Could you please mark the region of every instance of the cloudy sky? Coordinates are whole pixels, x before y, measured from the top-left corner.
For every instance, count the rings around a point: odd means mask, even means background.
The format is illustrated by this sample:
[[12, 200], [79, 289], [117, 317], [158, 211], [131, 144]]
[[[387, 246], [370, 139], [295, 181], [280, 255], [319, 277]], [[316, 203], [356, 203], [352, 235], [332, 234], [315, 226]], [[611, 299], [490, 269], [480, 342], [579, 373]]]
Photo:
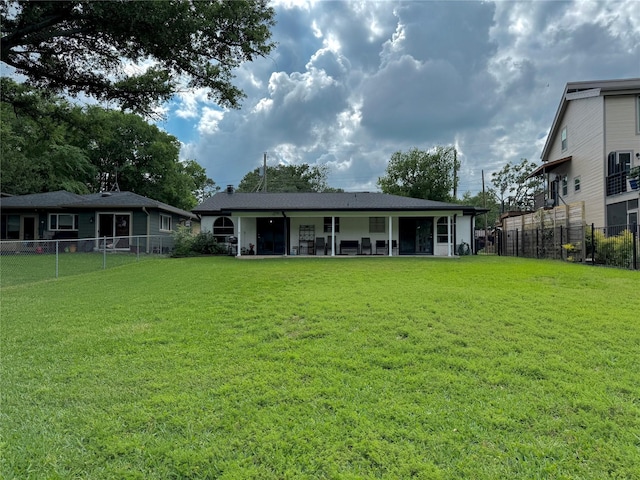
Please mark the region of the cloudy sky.
[[219, 186], [237, 185], [245, 174], [261, 165], [266, 151], [269, 165], [305, 163], [330, 166], [329, 185], [349, 191], [373, 191], [393, 152], [413, 148], [428, 149], [437, 145], [457, 145], [461, 166], [460, 193], [481, 191], [483, 169], [488, 186], [490, 173], [524, 157], [537, 163], [566, 82], [640, 77], [640, 4], [638, 0], [574, 1], [330, 1], [275, 0], [276, 24], [272, 35], [278, 46], [269, 57], [247, 64], [237, 72], [236, 84], [248, 94], [240, 110], [224, 110], [207, 101], [204, 91], [184, 93], [166, 106], [166, 118], [158, 125], [182, 141], [182, 159], [196, 159]]

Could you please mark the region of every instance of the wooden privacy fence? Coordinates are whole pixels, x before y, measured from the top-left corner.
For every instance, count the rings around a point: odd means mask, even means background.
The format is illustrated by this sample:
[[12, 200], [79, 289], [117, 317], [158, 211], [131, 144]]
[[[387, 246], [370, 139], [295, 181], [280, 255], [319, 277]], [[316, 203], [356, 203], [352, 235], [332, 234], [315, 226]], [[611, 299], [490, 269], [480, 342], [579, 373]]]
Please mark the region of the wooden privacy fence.
[[556, 207], [548, 210], [540, 209], [535, 212], [503, 218], [502, 231], [498, 237], [499, 247], [499, 254], [507, 256], [520, 256], [534, 258], [561, 259], [580, 262], [586, 259], [585, 237], [586, 229], [583, 201]]

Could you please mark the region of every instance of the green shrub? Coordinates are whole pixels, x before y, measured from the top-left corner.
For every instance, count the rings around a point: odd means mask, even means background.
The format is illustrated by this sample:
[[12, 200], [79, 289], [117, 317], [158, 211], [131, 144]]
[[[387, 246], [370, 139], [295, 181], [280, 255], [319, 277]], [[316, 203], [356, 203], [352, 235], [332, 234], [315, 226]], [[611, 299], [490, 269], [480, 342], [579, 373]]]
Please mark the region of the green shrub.
[[217, 241], [211, 232], [202, 232], [194, 237], [192, 248], [192, 252], [199, 254], [220, 254], [225, 252], [225, 247], [217, 242]]
[[174, 245], [173, 256], [187, 256], [192, 254], [192, 249], [194, 238], [195, 238], [191, 231], [188, 227], [183, 226], [179, 226], [173, 233]]
[[596, 231], [594, 235], [595, 249], [595, 261], [602, 264], [628, 268], [632, 261], [633, 255], [633, 235], [629, 230], [625, 230], [617, 236], [606, 237], [602, 231]]

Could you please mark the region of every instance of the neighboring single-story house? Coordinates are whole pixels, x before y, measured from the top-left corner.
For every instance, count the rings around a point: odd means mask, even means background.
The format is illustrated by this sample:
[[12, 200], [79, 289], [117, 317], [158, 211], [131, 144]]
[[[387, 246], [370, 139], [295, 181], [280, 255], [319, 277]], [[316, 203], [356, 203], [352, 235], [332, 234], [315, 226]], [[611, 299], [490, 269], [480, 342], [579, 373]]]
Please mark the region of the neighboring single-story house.
[[219, 242], [231, 243], [237, 249], [236, 254], [278, 255], [323, 254], [329, 255], [352, 254], [416, 255], [451, 256], [457, 254], [459, 246], [463, 243], [473, 247], [475, 215], [486, 210], [476, 207], [377, 193], [237, 193], [229, 186], [226, 191], [215, 194], [193, 210], [200, 217], [202, 230], [212, 232]]
[[[130, 249], [129, 240], [123, 237], [144, 236], [171, 236], [174, 229], [179, 225], [187, 225], [197, 221], [197, 216], [189, 212], [131, 192], [109, 192], [81, 195], [65, 191], [10, 196], [0, 198], [1, 228], [0, 240], [33, 240], [107, 238], [112, 248]], [[85, 242], [87, 247], [93, 246]]]

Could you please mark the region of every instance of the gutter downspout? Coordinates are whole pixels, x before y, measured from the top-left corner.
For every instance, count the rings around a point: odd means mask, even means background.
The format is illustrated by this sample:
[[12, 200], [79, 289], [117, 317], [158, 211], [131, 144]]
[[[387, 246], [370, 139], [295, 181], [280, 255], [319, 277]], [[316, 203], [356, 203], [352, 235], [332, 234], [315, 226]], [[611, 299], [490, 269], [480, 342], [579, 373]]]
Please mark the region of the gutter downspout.
[[149, 248], [150, 240], [150, 214], [147, 210], [146, 207], [142, 207], [143, 212], [147, 215], [146, 230], [147, 239], [146, 244], [146, 253], [149, 254], [150, 252]]

